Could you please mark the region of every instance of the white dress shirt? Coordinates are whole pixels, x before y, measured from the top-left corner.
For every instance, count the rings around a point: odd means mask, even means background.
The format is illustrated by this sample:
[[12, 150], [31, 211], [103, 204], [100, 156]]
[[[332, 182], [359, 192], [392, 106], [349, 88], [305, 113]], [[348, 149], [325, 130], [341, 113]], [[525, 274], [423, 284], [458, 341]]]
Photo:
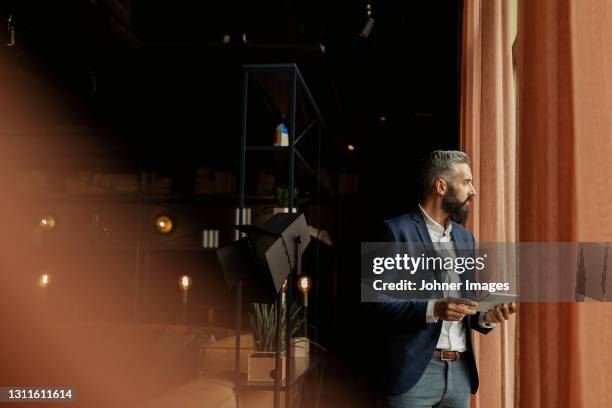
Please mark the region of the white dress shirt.
[[[441, 332], [436, 348], [439, 349], [462, 352], [467, 350], [466, 335], [465, 325], [463, 321], [443, 321]], [[419, 203], [419, 208], [425, 221], [430, 236], [435, 248], [448, 254], [448, 256], [456, 257], [455, 249], [452, 243], [452, 223], [448, 221], [448, 226], [444, 228], [429, 216]], [[438, 322], [433, 313], [435, 300], [432, 299], [428, 302], [426, 314], [426, 323], [432, 323]], [[442, 271], [443, 282], [461, 282], [458, 274], [453, 271]], [[454, 290], [443, 291], [445, 297], [461, 297], [461, 292]], [[482, 327], [493, 328], [496, 324], [486, 324], [483, 320], [484, 314], [479, 314], [479, 325]]]

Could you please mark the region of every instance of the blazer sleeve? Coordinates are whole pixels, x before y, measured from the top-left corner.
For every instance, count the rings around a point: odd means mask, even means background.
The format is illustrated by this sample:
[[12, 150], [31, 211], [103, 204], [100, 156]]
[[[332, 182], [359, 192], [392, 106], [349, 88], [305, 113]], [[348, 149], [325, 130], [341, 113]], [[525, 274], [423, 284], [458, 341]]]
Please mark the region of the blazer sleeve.
[[484, 328], [480, 326], [479, 322], [479, 318], [482, 313], [483, 312], [479, 312], [475, 315], [471, 316], [469, 316], [471, 320], [471, 328], [476, 331], [483, 334], [488, 334], [492, 329], [493, 331], [494, 327], [488, 328]]

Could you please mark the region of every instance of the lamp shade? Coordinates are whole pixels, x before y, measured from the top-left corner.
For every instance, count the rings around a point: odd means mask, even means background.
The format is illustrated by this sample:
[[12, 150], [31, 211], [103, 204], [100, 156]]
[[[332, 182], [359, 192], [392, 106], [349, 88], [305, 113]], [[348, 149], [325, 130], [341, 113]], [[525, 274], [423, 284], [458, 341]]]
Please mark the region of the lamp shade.
[[[241, 278], [245, 283], [244, 287], [249, 300], [269, 303], [274, 301], [291, 271], [295, 267], [299, 267], [299, 260], [310, 241], [310, 237], [304, 214], [277, 214], [261, 225], [251, 225], [235, 226], [241, 231], [247, 234], [247, 238], [242, 238], [231, 245], [218, 250], [217, 254], [229, 288], [232, 288]], [[297, 248], [299, 259], [295, 258]]]

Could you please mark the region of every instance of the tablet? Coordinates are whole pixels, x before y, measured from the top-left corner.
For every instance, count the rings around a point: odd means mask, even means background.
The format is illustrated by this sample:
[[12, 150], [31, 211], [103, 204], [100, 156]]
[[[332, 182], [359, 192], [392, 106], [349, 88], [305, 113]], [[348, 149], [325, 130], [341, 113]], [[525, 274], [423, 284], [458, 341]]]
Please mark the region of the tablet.
[[505, 303], [510, 303], [518, 301], [518, 296], [514, 294], [489, 293], [489, 294], [484, 296], [480, 299], [478, 304], [477, 311], [481, 312], [485, 312], [492, 309], [497, 305]]

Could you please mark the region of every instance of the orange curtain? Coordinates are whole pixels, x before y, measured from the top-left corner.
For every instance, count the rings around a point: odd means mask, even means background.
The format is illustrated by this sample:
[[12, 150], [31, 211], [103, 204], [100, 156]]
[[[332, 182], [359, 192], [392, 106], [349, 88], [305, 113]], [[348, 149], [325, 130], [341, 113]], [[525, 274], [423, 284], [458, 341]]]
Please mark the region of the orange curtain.
[[[519, 240], [524, 241], [612, 241], [612, 3], [608, 0], [554, 0], [540, 1], [522, 0], [519, 4], [519, 171]], [[610, 339], [612, 324], [612, 307], [602, 303], [535, 303], [521, 305], [519, 326], [520, 336], [520, 407], [612, 407], [612, 343]]]
[[[516, 237], [516, 121], [515, 86], [513, 76], [512, 48], [514, 37], [511, 23], [513, 15], [510, 1], [472, 0], [464, 3], [462, 54], [461, 147], [471, 158], [475, 187], [478, 194], [468, 226], [480, 242], [513, 242]], [[474, 335], [474, 344], [480, 376], [480, 389], [472, 401], [472, 407], [513, 407], [515, 394], [516, 320], [512, 319], [494, 330], [486, 336]]]

